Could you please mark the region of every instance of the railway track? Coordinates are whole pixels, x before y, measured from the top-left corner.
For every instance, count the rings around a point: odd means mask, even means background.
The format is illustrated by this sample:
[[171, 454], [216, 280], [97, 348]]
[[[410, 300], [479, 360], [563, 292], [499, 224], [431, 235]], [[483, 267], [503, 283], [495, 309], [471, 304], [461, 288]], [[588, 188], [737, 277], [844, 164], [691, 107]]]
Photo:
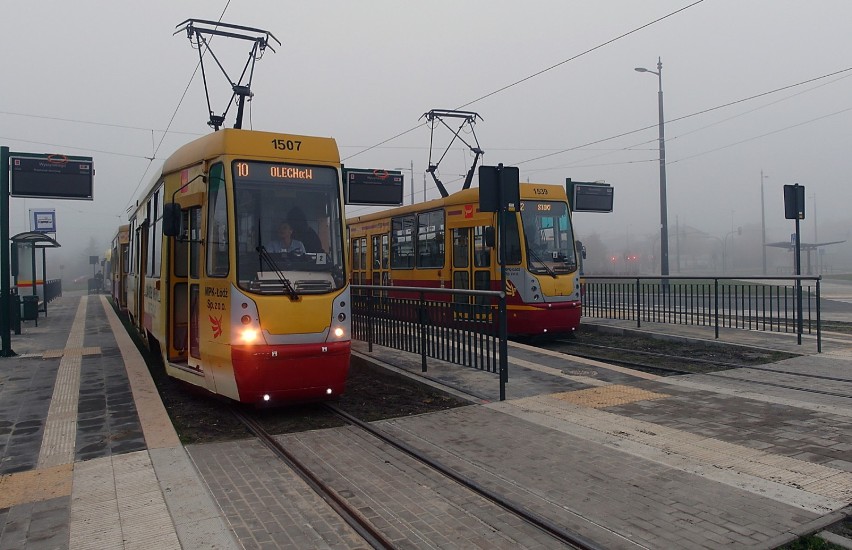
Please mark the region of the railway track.
[[[491, 490], [420, 452], [399, 439], [377, 429], [369, 424], [358, 419], [334, 405], [327, 404], [326, 408], [350, 425], [391, 446], [405, 455], [424, 465], [433, 472], [451, 480], [482, 498], [510, 513], [528, 525], [548, 535], [553, 542], [568, 548], [587, 550], [598, 550], [602, 547], [579, 534], [571, 531], [509, 499]], [[235, 417], [285, 464], [294, 471], [356, 532], [375, 549], [390, 549], [398, 547], [374, 525], [307, 466], [263, 428], [260, 422], [244, 411], [232, 408]]]
[[333, 490], [316, 475], [308, 467], [291, 453], [263, 428], [258, 421], [235, 407], [231, 407], [231, 411], [237, 419], [277, 457], [295, 472], [358, 534], [375, 549], [393, 550], [396, 546], [344, 499]]
[[[703, 374], [707, 376], [730, 379], [730, 377], [719, 373], [720, 370], [745, 369], [795, 376], [805, 379], [817, 379], [849, 384], [852, 385], [852, 380], [844, 378], [767, 368], [756, 365], [735, 364], [726, 362], [654, 352], [584, 343], [564, 340], [557, 340], [553, 342], [569, 347], [578, 346], [595, 348], [613, 352], [609, 355], [598, 355], [571, 350], [553, 349], [569, 355], [603, 362], [607, 362], [652, 373], [660, 372], [667, 375]], [[640, 355], [651, 357], [687, 361], [691, 363], [705, 364], [709, 367], [705, 370], [691, 370], [679, 369], [640, 362], [630, 359], [612, 356], [612, 353], [631, 356]], [[756, 384], [848, 399], [852, 399], [852, 392], [846, 393], [829, 391], [777, 383], [761, 380], [749, 379], [748, 381]], [[715, 370], [711, 367], [721, 367]]]

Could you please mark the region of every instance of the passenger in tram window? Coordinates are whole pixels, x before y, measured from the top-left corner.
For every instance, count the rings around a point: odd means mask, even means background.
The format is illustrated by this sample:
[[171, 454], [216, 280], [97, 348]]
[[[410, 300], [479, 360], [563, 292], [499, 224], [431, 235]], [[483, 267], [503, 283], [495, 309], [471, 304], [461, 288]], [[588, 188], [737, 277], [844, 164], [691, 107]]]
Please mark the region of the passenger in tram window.
[[287, 220], [293, 229], [295, 236], [299, 238], [304, 243], [304, 247], [307, 252], [318, 253], [324, 251], [319, 237], [307, 222], [304, 212], [298, 207], [293, 207], [288, 214]]
[[289, 223], [285, 221], [278, 224], [278, 239], [270, 242], [268, 251], [274, 253], [288, 253], [305, 254], [305, 246], [301, 241], [293, 238], [293, 229]]

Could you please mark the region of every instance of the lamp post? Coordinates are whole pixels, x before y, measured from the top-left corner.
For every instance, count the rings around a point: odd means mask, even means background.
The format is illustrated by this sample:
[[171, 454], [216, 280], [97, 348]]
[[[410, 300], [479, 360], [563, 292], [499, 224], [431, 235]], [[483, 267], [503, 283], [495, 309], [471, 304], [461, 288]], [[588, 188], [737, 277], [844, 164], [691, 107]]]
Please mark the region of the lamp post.
[[[741, 226], [734, 230], [726, 234], [724, 241], [723, 254], [723, 275], [727, 275], [727, 263], [726, 259], [727, 253], [727, 246], [728, 238], [736, 234], [741, 236], [742, 232], [742, 228]], [[733, 270], [733, 258], [731, 258], [731, 267]], [[733, 249], [733, 238], [732, 241], [731, 239]]]
[[767, 267], [766, 244], [765, 208], [764, 195], [764, 179], [770, 177], [765, 175], [761, 169], [761, 210], [762, 232], [762, 273], [765, 277], [767, 274]]
[[661, 236], [660, 240], [661, 254], [661, 276], [669, 276], [668, 236], [666, 184], [665, 149], [664, 126], [663, 103], [662, 78], [661, 74], [662, 70], [661, 58], [658, 58], [657, 71], [651, 70], [641, 67], [634, 68], [638, 72], [645, 72], [657, 75], [659, 84], [658, 99], [659, 121], [659, 152], [660, 174], [660, 198]]
[[393, 169], [396, 170], [406, 170], [410, 171], [411, 175], [411, 187], [410, 204], [414, 205], [414, 173], [413, 160], [412, 160], [409, 168], [405, 168], [399, 167]]

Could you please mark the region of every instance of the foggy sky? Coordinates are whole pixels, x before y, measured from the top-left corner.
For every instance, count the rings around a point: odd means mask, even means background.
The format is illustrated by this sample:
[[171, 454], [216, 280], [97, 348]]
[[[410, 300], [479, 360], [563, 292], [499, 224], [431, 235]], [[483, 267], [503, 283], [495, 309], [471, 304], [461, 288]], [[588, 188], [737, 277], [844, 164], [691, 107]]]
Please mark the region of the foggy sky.
[[[429, 159], [430, 130], [417, 119], [427, 110], [463, 108], [482, 115], [475, 129], [487, 165], [518, 165], [523, 181], [563, 184], [567, 176], [580, 181], [606, 181], [616, 188], [613, 214], [576, 214], [574, 221], [578, 238], [594, 234], [607, 241], [650, 239], [660, 230], [657, 76], [633, 71], [636, 66], [655, 70], [662, 57], [670, 232], [678, 222], [721, 239], [741, 226], [750, 230], [761, 225], [761, 169], [764, 173], [767, 241], [789, 241], [793, 221], [783, 219], [783, 184], [805, 184], [808, 208], [802, 231], [804, 241], [849, 239], [852, 160], [852, 70], [747, 101], [740, 100], [852, 68], [851, 3], [846, 0], [706, 0], [645, 28], [640, 27], [694, 3], [688, 0], [534, 1], [337, 1], [309, 2], [199, 0], [127, 2], [49, 0], [5, 3], [0, 25], [4, 56], [0, 142], [15, 151], [93, 156], [96, 170], [94, 202], [11, 198], [11, 235], [29, 229], [25, 218], [28, 208], [56, 207], [60, 258], [82, 254], [93, 237], [104, 251], [131, 206], [175, 148], [210, 131], [205, 97], [196, 53], [184, 34], [172, 35], [177, 24], [190, 17], [222, 21], [267, 29], [283, 43], [256, 63], [252, 100], [243, 127], [262, 130], [336, 137], [347, 167], [403, 168], [408, 187], [413, 163], [415, 200], [423, 198], [423, 174]], [[473, 158], [458, 141], [440, 165], [441, 178], [451, 191], [457, 190]], [[235, 79], [249, 54], [247, 42], [216, 39], [212, 48]], [[216, 113], [223, 111], [230, 86], [211, 64], [208, 73]], [[833, 264], [852, 267], [852, 244], [832, 249]], [[436, 130], [433, 160], [442, 154], [452, 134]], [[363, 207], [349, 207], [349, 216], [367, 212]], [[427, 197], [438, 196], [429, 179]]]

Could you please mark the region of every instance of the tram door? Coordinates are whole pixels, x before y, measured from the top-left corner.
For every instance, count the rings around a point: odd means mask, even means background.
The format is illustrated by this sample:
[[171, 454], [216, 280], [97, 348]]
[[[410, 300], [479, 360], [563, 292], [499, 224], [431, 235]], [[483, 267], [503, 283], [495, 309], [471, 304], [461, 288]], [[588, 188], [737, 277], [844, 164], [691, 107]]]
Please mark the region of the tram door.
[[367, 284], [366, 272], [368, 267], [366, 259], [367, 253], [367, 241], [366, 237], [361, 237], [352, 239], [352, 251], [351, 256], [352, 266], [352, 272], [351, 283], [357, 285], [362, 285]]
[[[188, 267], [189, 259], [187, 233], [172, 240], [172, 282], [171, 326], [169, 349], [169, 360], [184, 364], [187, 360], [189, 317]], [[190, 210], [182, 210], [181, 227], [189, 228]]]
[[197, 368], [201, 371], [200, 352], [199, 313], [201, 296], [200, 289], [202, 232], [201, 227], [201, 207], [193, 207], [188, 210], [188, 262], [189, 271], [188, 284], [188, 293], [189, 347], [188, 366]]
[[389, 286], [390, 282], [389, 271], [389, 237], [386, 233], [382, 235], [377, 235], [372, 237], [372, 284], [375, 285]]
[[135, 268], [137, 276], [135, 303], [136, 319], [136, 323], [144, 332], [145, 304], [145, 292], [146, 260], [148, 252], [148, 222], [146, 220], [137, 227], [136, 233], [136, 249]]
[[[475, 226], [477, 227], [459, 228], [453, 229], [452, 238], [453, 255], [452, 260], [452, 280], [454, 289], [479, 290], [491, 290], [492, 249], [485, 245], [485, 226]], [[454, 302], [460, 306], [469, 306], [467, 307], [457, 307], [457, 311], [471, 310], [470, 306], [488, 304], [488, 299], [483, 297], [465, 296], [454, 295]]]

